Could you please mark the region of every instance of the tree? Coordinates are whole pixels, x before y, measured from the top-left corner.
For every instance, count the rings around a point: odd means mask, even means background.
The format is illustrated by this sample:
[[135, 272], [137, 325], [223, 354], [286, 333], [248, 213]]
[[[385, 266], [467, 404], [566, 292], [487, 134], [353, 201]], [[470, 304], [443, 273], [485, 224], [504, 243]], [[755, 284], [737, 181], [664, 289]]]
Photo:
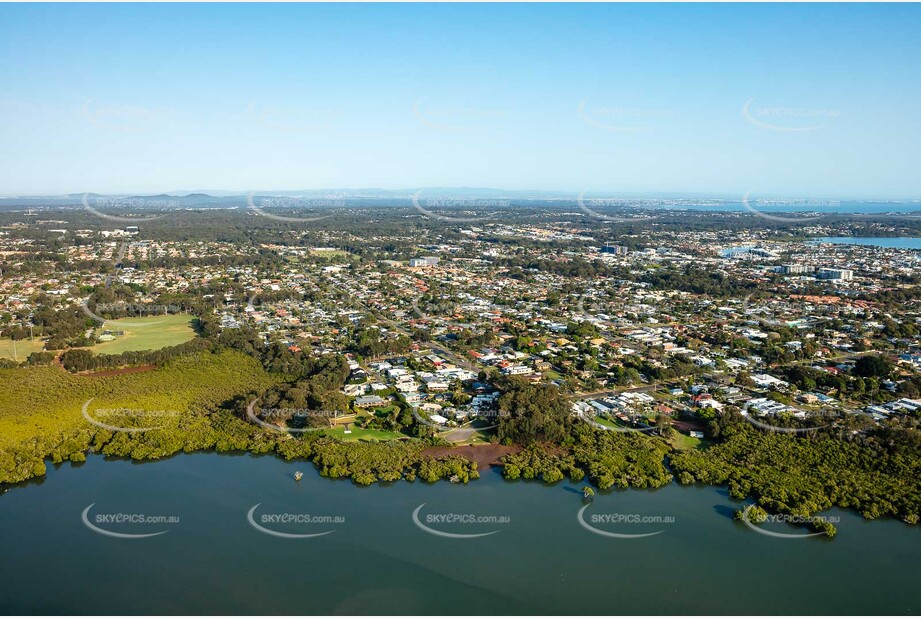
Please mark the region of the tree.
[[548, 442], [559, 443], [566, 437], [571, 421], [570, 404], [556, 387], [540, 384], [536, 385], [512, 378], [505, 386], [505, 391], [500, 397], [498, 403], [501, 416], [498, 431], [498, 437], [504, 444], [506, 440], [514, 443], [529, 444], [536, 442]]
[[876, 377], [885, 379], [890, 375], [893, 369], [892, 363], [886, 358], [880, 355], [863, 355], [856, 361], [854, 369], [855, 374], [862, 377]]

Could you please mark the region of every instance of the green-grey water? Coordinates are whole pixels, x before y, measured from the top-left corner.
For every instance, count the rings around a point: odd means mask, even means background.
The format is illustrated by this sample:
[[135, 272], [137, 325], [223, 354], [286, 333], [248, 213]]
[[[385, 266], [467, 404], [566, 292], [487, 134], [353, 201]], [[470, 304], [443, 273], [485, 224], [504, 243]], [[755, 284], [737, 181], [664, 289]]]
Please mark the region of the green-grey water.
[[[504, 481], [495, 471], [484, 471], [482, 478], [467, 485], [400, 482], [366, 487], [319, 477], [310, 464], [264, 457], [193, 454], [145, 464], [92, 456], [84, 465], [52, 468], [44, 479], [13, 488], [0, 498], [0, 530], [4, 531], [0, 572], [0, 609], [4, 613], [176, 614], [181, 613], [336, 614], [398, 613], [451, 614], [752, 614], [911, 614], [921, 609], [916, 567], [921, 556], [921, 530], [894, 520], [866, 521], [847, 511], [828, 513], [839, 518], [837, 538], [776, 538], [755, 532], [731, 518], [738, 505], [722, 488], [671, 486], [655, 491], [599, 492], [583, 516], [598, 529], [619, 534], [660, 533], [642, 538], [614, 538], [594, 534], [580, 525], [576, 515], [585, 503], [578, 485]], [[178, 523], [108, 522], [105, 516], [119, 513], [178, 517]], [[435, 516], [454, 513], [507, 518], [493, 523], [440, 523]], [[592, 518], [608, 513], [661, 518], [656, 523], [593, 523]], [[271, 521], [271, 516], [287, 513], [342, 518], [321, 523]], [[91, 529], [80, 516], [89, 507], [86, 521], [100, 529], [123, 534], [166, 532], [147, 538], [112, 538]], [[292, 534], [329, 534], [308, 538], [281, 538], [257, 530], [246, 517], [255, 505], [253, 521], [269, 530]], [[423, 531], [411, 516], [420, 507], [418, 521], [432, 529], [453, 534], [495, 534], [473, 538], [448, 538]], [[804, 534], [808, 530], [777, 523], [769, 529], [787, 534]], [[304, 470], [302, 481], [293, 481], [294, 470]]]
[[884, 248], [909, 249], [916, 249], [921, 250], [921, 238], [917, 237], [822, 237], [815, 240], [827, 243], [860, 245]]

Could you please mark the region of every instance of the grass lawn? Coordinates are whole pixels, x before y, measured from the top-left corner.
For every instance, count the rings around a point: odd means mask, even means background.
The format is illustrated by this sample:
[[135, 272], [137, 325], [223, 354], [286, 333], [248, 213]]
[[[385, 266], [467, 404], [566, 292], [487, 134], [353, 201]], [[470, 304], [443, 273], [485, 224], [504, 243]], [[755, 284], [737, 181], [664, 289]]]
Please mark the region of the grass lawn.
[[[495, 430], [491, 429], [485, 430], [478, 430], [469, 435], [466, 439], [455, 442], [452, 439], [452, 443], [459, 446], [464, 445], [471, 445], [490, 444], [490, 437], [495, 435]], [[450, 439], [450, 435], [444, 437]]]
[[310, 250], [313, 255], [332, 258], [335, 257], [347, 257], [351, 254], [345, 251], [336, 249], [328, 249], [314, 248]]
[[596, 416], [592, 419], [599, 424], [608, 427], [617, 429], [621, 429], [625, 427], [625, 425], [621, 423], [610, 420], [599, 416]]
[[679, 450], [701, 450], [706, 448], [710, 444], [706, 441], [698, 438], [694, 438], [676, 431], [672, 437], [669, 440], [670, 445]]
[[195, 333], [191, 325], [192, 317], [185, 315], [160, 315], [107, 321], [95, 331], [99, 334], [106, 330], [121, 330], [125, 333], [114, 340], [100, 343], [89, 349], [98, 354], [117, 354], [128, 351], [154, 350], [187, 342], [195, 337]]
[[407, 437], [406, 435], [398, 432], [359, 428], [353, 424], [351, 427], [351, 434], [345, 434], [345, 425], [338, 425], [331, 429], [323, 429], [322, 433], [330, 437], [340, 439], [343, 441], [374, 440], [378, 440], [382, 441], [398, 439]]
[[15, 342], [16, 357], [14, 359], [13, 349], [14, 347], [11, 339], [0, 339], [0, 358], [14, 360], [21, 362], [25, 360], [32, 352], [38, 352], [44, 350], [44, 342], [37, 338], [33, 341], [27, 340], [19, 340]]

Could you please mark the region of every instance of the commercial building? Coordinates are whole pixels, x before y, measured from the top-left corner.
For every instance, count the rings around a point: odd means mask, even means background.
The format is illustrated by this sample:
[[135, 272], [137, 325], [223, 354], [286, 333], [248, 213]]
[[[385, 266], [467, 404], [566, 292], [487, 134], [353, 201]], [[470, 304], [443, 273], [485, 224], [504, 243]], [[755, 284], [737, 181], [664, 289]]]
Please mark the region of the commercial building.
[[818, 273], [818, 278], [822, 279], [847, 281], [853, 279], [853, 271], [846, 269], [825, 268], [821, 268]]
[[601, 253], [616, 255], [628, 255], [628, 248], [624, 246], [609, 243], [605, 243], [600, 249]]

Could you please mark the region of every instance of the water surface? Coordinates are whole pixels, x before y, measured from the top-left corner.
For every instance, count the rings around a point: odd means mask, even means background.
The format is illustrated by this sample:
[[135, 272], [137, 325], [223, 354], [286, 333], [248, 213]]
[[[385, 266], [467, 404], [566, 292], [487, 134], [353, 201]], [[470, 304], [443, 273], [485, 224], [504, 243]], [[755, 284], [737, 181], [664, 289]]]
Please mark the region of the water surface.
[[[656, 491], [600, 492], [585, 514], [629, 514], [675, 518], [673, 523], [596, 524], [603, 530], [629, 534], [661, 531], [655, 536], [626, 539], [598, 536], [582, 528], [575, 518], [583, 502], [579, 485], [505, 481], [493, 470], [466, 486], [401, 482], [367, 487], [321, 478], [310, 464], [265, 457], [193, 454], [145, 464], [92, 456], [81, 466], [50, 467], [46, 479], [15, 487], [0, 498], [0, 530], [4, 531], [0, 579], [0, 609], [4, 613], [103, 613], [107, 614], [196, 613], [319, 614], [352, 613], [499, 614], [659, 614], [754, 613], [909, 614], [921, 609], [921, 588], [917, 584], [917, 567], [921, 552], [921, 530], [893, 520], [868, 522], [851, 513], [834, 511], [840, 518], [838, 538], [777, 539], [756, 533], [730, 518], [737, 505], [722, 488], [670, 486]], [[462, 534], [497, 532], [485, 537], [462, 539], [427, 534], [413, 522], [412, 512], [422, 505], [419, 518], [450, 513], [508, 517], [507, 524], [426, 524], [433, 529]], [[332, 533], [312, 538], [279, 538], [257, 531], [247, 520], [248, 511], [259, 503], [253, 519], [261, 525], [263, 515], [289, 513], [344, 517], [344, 523], [302, 524], [265, 523], [264, 527], [288, 533]], [[96, 516], [117, 513], [175, 516], [175, 524], [98, 524]], [[118, 533], [167, 532], [150, 538], [111, 538], [88, 529], [80, 515], [90, 504], [89, 522]], [[774, 529], [799, 535], [806, 530], [784, 525]], [[299, 484], [291, 478], [296, 469], [305, 473]]]
[[824, 237], [815, 239], [823, 243], [849, 244], [880, 247], [885, 248], [914, 249], [921, 250], [921, 238], [915, 237]]

